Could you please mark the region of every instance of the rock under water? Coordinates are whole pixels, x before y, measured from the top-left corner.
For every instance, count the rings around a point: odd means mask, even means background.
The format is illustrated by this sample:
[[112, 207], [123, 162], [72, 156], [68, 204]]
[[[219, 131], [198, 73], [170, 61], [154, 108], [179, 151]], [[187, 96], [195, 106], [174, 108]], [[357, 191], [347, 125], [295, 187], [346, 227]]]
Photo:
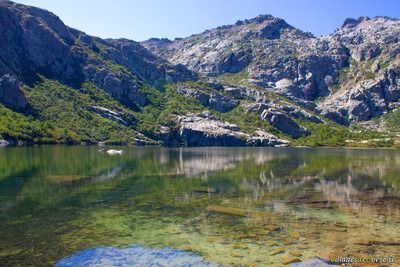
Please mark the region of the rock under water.
[[193, 253], [170, 248], [156, 249], [151, 249], [138, 245], [134, 245], [126, 248], [100, 247], [84, 250], [70, 256], [61, 260], [54, 265], [57, 267], [67, 267], [71, 266], [75, 267], [86, 266], [97, 267], [108, 266], [156, 266], [183, 266], [187, 267], [206, 266], [219, 266], [219, 265], [212, 263]]
[[291, 267], [329, 267], [338, 266], [338, 264], [336, 264], [329, 262], [329, 261], [317, 258], [311, 258], [313, 259], [309, 259], [303, 262], [299, 262], [293, 263], [292, 262]]

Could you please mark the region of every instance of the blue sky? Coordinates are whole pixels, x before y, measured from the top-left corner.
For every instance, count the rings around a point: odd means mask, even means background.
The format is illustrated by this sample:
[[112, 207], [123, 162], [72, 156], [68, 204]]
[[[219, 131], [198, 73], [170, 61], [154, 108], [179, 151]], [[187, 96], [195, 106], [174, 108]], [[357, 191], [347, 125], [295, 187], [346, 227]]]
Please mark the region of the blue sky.
[[176, 37], [184, 37], [218, 26], [235, 23], [236, 21], [254, 17], [260, 14], [270, 14], [284, 19], [290, 24], [305, 31], [309, 31], [318, 36], [329, 34], [342, 24], [345, 18], [366, 15], [371, 17], [379, 15], [400, 18], [400, 0], [239, 0], [122, 0], [84, 0], [80, 1], [62, 0], [15, 0], [17, 2], [47, 9], [55, 13], [68, 25], [83, 31], [89, 34], [105, 38], [116, 38], [123, 37], [139, 41], [154, 37], [166, 37], [172, 39]]

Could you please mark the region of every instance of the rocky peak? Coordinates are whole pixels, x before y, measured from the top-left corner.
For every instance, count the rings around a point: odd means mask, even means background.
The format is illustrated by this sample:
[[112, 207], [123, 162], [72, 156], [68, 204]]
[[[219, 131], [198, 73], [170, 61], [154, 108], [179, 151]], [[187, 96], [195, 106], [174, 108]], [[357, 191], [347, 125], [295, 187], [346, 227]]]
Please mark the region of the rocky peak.
[[71, 85], [79, 84], [83, 80], [76, 62], [71, 52], [70, 47], [75, 41], [73, 36], [69, 30], [57, 16], [52, 13], [42, 9], [37, 8], [14, 3], [9, 1], [0, 1], [0, 25], [4, 25], [0, 29], [0, 61], [7, 64], [0, 65], [0, 74], [10, 73], [16, 76], [23, 82], [32, 83], [37, 80], [37, 73], [52, 78], [57, 79]]
[[275, 17], [269, 14], [265, 14], [267, 15], [258, 15], [257, 17], [250, 19], [236, 21], [235, 26], [247, 25], [252, 24], [274, 24], [278, 25], [283, 28], [293, 28], [292, 26], [286, 23], [286, 21], [280, 18]]
[[256, 33], [256, 37], [260, 37], [268, 39], [280, 39], [282, 31], [292, 31], [304, 34], [304, 33], [290, 25], [284, 20], [273, 16], [268, 14], [269, 15], [260, 15], [256, 17], [251, 19], [241, 20], [238, 21], [233, 25], [224, 26], [226, 27], [224, 28], [237, 29], [242, 32], [252, 32]]
[[174, 42], [167, 38], [151, 38], [143, 42], [146, 43], [149, 45], [166, 45], [171, 43]]
[[371, 18], [363, 16], [357, 19], [350, 18], [346, 19], [341, 28], [336, 31], [333, 35], [334, 36], [341, 39], [346, 43], [354, 44], [357, 45], [365, 40], [377, 43], [380, 42], [386, 44], [398, 42], [398, 38], [400, 30], [400, 20], [398, 19], [381, 16]]
[[351, 18], [347, 18], [342, 25], [341, 28], [353, 28], [358, 26], [361, 22], [365, 21], [370, 20], [370, 18], [366, 16], [362, 16], [357, 19]]
[[330, 41], [336, 41], [342, 44], [349, 50], [351, 57], [357, 61], [357, 62], [371, 60], [381, 55], [386, 58], [393, 59], [397, 56], [398, 52], [400, 31], [400, 20], [387, 17], [378, 16], [373, 18], [361, 17], [358, 19], [346, 19], [342, 27], [329, 36]]
[[289, 25], [282, 19], [277, 18], [270, 15], [261, 15], [255, 18], [238, 22], [233, 25], [228, 25], [205, 31], [202, 33], [193, 35], [189, 37], [172, 41], [161, 41], [152, 39], [141, 43], [156, 55], [174, 64], [180, 64], [184, 65], [193, 71], [208, 75], [219, 75], [226, 72], [235, 73], [243, 70], [250, 65], [259, 54], [272, 53], [278, 52], [288, 54], [292, 53], [292, 51], [287, 51], [292, 45], [292, 40], [303, 40], [313, 38], [313, 36], [297, 29]]
[[373, 18], [371, 18], [367, 16], [361, 16], [357, 19], [353, 18], [347, 18], [344, 22], [341, 27], [341, 29], [349, 29], [353, 28], [360, 27], [376, 26], [376, 24], [385, 24], [395, 23], [399, 21], [399, 19], [387, 17], [388, 16], [377, 16]]
[[[265, 16], [260, 16], [254, 19], [256, 22], [261, 24], [262, 26], [259, 31], [258, 35], [263, 38], [270, 39], [279, 39], [283, 30], [294, 30], [294, 27], [293, 27], [288, 24], [282, 19], [277, 18], [268, 16], [268, 19], [265, 19]], [[261, 17], [262, 19], [259, 18]], [[260, 21], [262, 22], [257, 22]]]
[[[61, 40], [65, 41], [66, 43], [71, 44], [75, 41], [72, 35], [69, 31], [66, 25], [62, 22], [60, 18], [54, 14], [46, 10], [40, 8], [19, 4], [6, 0], [0, 2], [0, 8], [4, 13], [9, 12], [14, 14], [21, 18], [21, 24], [27, 27], [32, 26], [34, 22], [38, 22], [40, 27], [47, 29], [57, 36]], [[35, 31], [35, 28], [30, 29]]]

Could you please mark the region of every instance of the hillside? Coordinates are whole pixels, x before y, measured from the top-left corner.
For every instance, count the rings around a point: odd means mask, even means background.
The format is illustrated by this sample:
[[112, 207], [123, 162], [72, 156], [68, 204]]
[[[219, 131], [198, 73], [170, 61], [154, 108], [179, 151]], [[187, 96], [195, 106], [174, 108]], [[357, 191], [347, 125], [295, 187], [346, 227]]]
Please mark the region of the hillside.
[[399, 146], [400, 68], [400, 20], [384, 17], [348, 19], [332, 34], [320, 38], [302, 31], [271, 15], [266, 15], [209, 30], [182, 39], [151, 39], [140, 43], [125, 39], [101, 39], [68, 27], [55, 15], [45, 10], [5, 1], [0, 1], [0, 128], [0, 137], [11, 143], [66, 143], [71, 144], [104, 142], [112, 144], [191, 146], [279, 146], [296, 145], [319, 146]]

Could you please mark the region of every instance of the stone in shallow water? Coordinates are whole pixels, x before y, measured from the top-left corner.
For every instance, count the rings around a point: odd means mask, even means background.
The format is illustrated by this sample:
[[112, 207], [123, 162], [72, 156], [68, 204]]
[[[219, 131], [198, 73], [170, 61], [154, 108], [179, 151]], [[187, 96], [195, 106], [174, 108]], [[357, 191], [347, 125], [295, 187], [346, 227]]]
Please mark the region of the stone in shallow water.
[[206, 193], [210, 194], [211, 193], [213, 194], [218, 193], [218, 190], [214, 188], [210, 187], [207, 187], [203, 188], [196, 188], [191, 191], [194, 193]]
[[126, 248], [100, 247], [84, 250], [63, 259], [56, 263], [55, 267], [79, 267], [88, 266], [92, 267], [115, 266], [125, 267], [132, 266], [178, 266], [192, 267], [203, 266], [220, 266], [218, 265], [203, 259], [199, 256], [191, 252], [187, 252], [170, 248], [158, 249], [150, 249], [137, 245]]
[[292, 263], [290, 266], [293, 267], [330, 267], [337, 266], [339, 265], [331, 264], [329, 263], [320, 259], [316, 258], [311, 258], [313, 259], [309, 259], [303, 262]]
[[23, 252], [23, 249], [15, 248], [10, 248], [8, 249], [4, 249], [0, 250], [0, 257], [14, 256], [19, 254]]
[[266, 218], [271, 217], [271, 214], [267, 212], [247, 210], [239, 208], [220, 206], [215, 205], [211, 205], [207, 207], [207, 211], [213, 213], [219, 213], [229, 215], [241, 216], [245, 217], [249, 217], [257, 219], [262, 219]]
[[292, 264], [290, 263], [300, 262], [300, 259], [299, 258], [289, 254], [286, 254], [281, 257], [281, 263], [285, 265]]

